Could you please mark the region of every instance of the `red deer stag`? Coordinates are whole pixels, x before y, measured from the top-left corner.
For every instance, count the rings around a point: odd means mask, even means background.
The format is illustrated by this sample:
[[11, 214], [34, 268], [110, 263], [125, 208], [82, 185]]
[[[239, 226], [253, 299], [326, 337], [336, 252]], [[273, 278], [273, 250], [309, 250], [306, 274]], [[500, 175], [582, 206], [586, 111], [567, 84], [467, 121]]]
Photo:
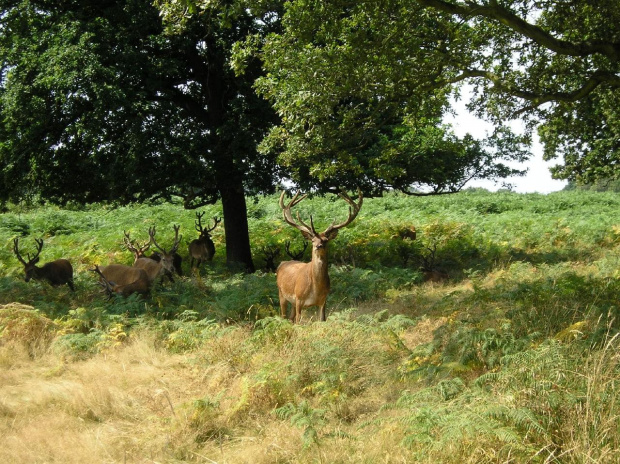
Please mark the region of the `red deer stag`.
[[199, 238], [192, 241], [189, 245], [190, 268], [194, 268], [194, 260], [196, 260], [196, 267], [199, 268], [203, 261], [212, 261], [215, 251], [215, 247], [209, 233], [214, 230], [221, 221], [221, 218], [213, 217], [214, 223], [213, 227], [205, 228], [202, 225], [201, 220], [205, 213], [196, 213], [196, 214], [195, 228], [200, 233]]
[[174, 243], [173, 244], [169, 251], [159, 246], [155, 239], [156, 232], [155, 227], [149, 228], [149, 232], [150, 242], [160, 251], [160, 259], [159, 261], [149, 258], [142, 257], [137, 259], [134, 263], [134, 267], [144, 269], [148, 276], [150, 286], [159, 277], [161, 276], [169, 278], [171, 282], [174, 282], [172, 275], [175, 271], [174, 262], [174, 258], [180, 242], [180, 238], [178, 234], [180, 226], [173, 226], [175, 233]]
[[[152, 241], [150, 238], [148, 242], [141, 243], [136, 240], [131, 239], [128, 232], [124, 231], [124, 243], [126, 248], [134, 254], [134, 265], [135, 267], [137, 262], [139, 267], [145, 268], [149, 266], [155, 266], [149, 261], [145, 261], [149, 259], [156, 262], [162, 261], [162, 253], [156, 251], [147, 257], [145, 253], [150, 248]], [[174, 250], [172, 254], [173, 260], [174, 272], [180, 276], [182, 275], [182, 257]], [[165, 271], [164, 276], [168, 278], [171, 282], [175, 282], [171, 273]], [[176, 235], [180, 226], [173, 226]], [[142, 261], [137, 261], [143, 259]]]
[[356, 203], [343, 191], [340, 195], [349, 205], [349, 214], [347, 220], [339, 224], [332, 223], [324, 232], [320, 233], [315, 230], [312, 217], [310, 215], [310, 225], [303, 222], [297, 212], [297, 221], [292, 217], [291, 208], [301, 202], [307, 195], [300, 196], [298, 191], [287, 206], [283, 205], [285, 192], [281, 192], [280, 205], [286, 222], [299, 230], [306, 239], [312, 242], [312, 260], [308, 263], [297, 261], [286, 261], [281, 263], [277, 270], [276, 275], [282, 317], [286, 318], [289, 302], [295, 307], [291, 314], [291, 320], [296, 323], [300, 322], [302, 309], [313, 306], [319, 306], [319, 320], [326, 321], [325, 305], [330, 288], [330, 282], [328, 272], [328, 242], [336, 237], [340, 229], [350, 224], [357, 216], [361, 208], [363, 200], [362, 193], [358, 189], [358, 203]]
[[134, 293], [143, 294], [147, 294], [150, 288], [150, 284], [148, 276], [144, 269], [118, 264], [112, 264], [100, 268], [97, 265], [92, 271], [99, 275], [102, 285], [108, 294], [109, 298], [114, 294], [118, 294], [126, 297]]
[[34, 239], [37, 244], [37, 251], [34, 257], [30, 259], [30, 254], [27, 254], [28, 262], [25, 261], [21, 256], [18, 249], [18, 238], [14, 238], [14, 252], [18, 260], [24, 265], [25, 277], [27, 283], [30, 279], [39, 280], [44, 280], [53, 286], [68, 285], [71, 291], [75, 291], [73, 280], [73, 269], [71, 263], [65, 259], [59, 259], [45, 264], [41, 267], [35, 266], [39, 261], [39, 255], [43, 247], [43, 240]]

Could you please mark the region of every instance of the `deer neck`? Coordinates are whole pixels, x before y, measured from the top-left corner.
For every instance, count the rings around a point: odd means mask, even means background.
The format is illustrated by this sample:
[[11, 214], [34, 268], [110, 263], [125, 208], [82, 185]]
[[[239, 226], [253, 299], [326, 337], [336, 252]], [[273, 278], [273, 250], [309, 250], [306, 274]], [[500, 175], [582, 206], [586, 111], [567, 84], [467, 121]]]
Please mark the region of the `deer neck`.
[[326, 283], [329, 287], [328, 264], [328, 259], [327, 246], [325, 245], [324, 247], [319, 249], [313, 248], [311, 265], [312, 271], [313, 280], [317, 283]]

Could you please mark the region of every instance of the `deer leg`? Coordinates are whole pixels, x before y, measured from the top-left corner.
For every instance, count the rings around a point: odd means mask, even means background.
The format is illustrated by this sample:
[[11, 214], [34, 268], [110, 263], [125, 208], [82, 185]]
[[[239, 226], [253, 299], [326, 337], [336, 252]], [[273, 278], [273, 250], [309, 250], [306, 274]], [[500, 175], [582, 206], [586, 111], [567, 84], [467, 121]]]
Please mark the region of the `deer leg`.
[[67, 284], [71, 290], [72, 291], [74, 292], [75, 290], [73, 280], [69, 280], [67, 283]]
[[298, 298], [295, 303], [295, 311], [294, 316], [292, 313], [290, 318], [294, 321], [293, 322], [297, 324], [300, 323], [301, 317], [301, 311], [302, 309], [301, 302]]
[[319, 308], [319, 320], [324, 322], [325, 320], [326, 322], [326, 310], [325, 312], [326, 303], [324, 302]]
[[279, 300], [281, 312], [281, 317], [285, 319], [286, 319], [288, 310], [288, 302], [281, 292], [279, 292]]

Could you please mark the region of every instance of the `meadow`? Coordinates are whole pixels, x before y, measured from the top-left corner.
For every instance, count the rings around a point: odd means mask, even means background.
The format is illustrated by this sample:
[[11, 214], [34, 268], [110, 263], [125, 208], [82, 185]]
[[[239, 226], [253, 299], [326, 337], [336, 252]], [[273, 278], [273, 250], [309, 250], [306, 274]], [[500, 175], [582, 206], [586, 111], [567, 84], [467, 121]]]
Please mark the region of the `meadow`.
[[[316, 322], [316, 309], [304, 310], [299, 326], [279, 317], [278, 292], [269, 260], [284, 261], [287, 240], [295, 250], [303, 249], [301, 234], [283, 221], [277, 195], [247, 199], [256, 274], [246, 275], [226, 268], [222, 224], [211, 233], [217, 250], [214, 261], [192, 273], [187, 256], [187, 244], [196, 237], [193, 212], [173, 203], [119, 207], [92, 205], [86, 207], [12, 206], [0, 218], [0, 460], [9, 463], [153, 463], [597, 463], [616, 463], [620, 445], [618, 303], [620, 299], [620, 196], [615, 193], [574, 191], [546, 195], [468, 190], [451, 196], [411, 197], [398, 194], [366, 199], [358, 216], [329, 246], [332, 290], [327, 301], [327, 322]], [[97, 264], [132, 263], [132, 253], [123, 248], [123, 231], [146, 241], [149, 226], [157, 225], [158, 243], [170, 246], [175, 223], [180, 225], [184, 277], [154, 287], [149, 296], [106, 299], [91, 269]], [[18, 237], [22, 254], [35, 252], [34, 238], [44, 238], [41, 263], [62, 257], [72, 261], [76, 290], [23, 280], [23, 267], [13, 255], [13, 239]], [[346, 204], [336, 197], [314, 197], [298, 205], [302, 219], [312, 214], [317, 230], [347, 216]], [[444, 282], [425, 281], [425, 269], [448, 274]], [[200, 209], [209, 218], [222, 215], [218, 204]]]

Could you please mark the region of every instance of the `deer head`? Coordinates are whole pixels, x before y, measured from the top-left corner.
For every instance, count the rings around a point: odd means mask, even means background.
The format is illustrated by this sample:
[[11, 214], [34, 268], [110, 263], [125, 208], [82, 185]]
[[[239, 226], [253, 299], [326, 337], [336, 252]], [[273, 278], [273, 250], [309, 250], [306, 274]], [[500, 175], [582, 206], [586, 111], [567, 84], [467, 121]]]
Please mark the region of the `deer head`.
[[180, 226], [175, 225], [173, 226], [175, 233], [174, 242], [169, 251], [159, 246], [155, 238], [156, 231], [154, 226], [149, 229], [149, 235], [151, 243], [160, 251], [161, 255], [161, 259], [159, 262], [163, 268], [166, 272], [173, 273], [175, 269], [174, 264], [175, 254], [177, 250], [180, 243], [179, 230]]

